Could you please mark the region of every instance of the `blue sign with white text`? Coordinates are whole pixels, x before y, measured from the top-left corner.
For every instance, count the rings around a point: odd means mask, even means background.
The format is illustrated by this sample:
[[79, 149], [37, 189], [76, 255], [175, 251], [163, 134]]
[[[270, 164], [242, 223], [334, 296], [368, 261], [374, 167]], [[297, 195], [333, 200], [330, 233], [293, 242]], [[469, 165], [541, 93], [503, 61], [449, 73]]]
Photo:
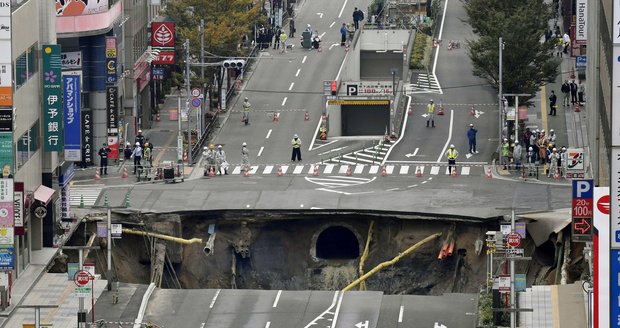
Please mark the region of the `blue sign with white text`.
[[611, 327], [620, 327], [620, 282], [618, 278], [620, 275], [620, 250], [616, 250], [612, 249], [610, 252], [610, 268], [611, 272], [610, 279], [611, 286], [610, 297], [610, 319]]
[[8, 248], [0, 248], [0, 268], [3, 269], [14, 269], [14, 250], [13, 246]]
[[587, 61], [586, 56], [576, 56], [575, 67], [578, 68], [586, 68]]
[[593, 192], [594, 188], [593, 184], [593, 180], [573, 180], [572, 188], [573, 192], [573, 199], [578, 198], [587, 198], [592, 199], [593, 197]]
[[82, 153], [81, 148], [81, 113], [80, 115], [81, 106], [80, 77], [75, 75], [63, 75], [63, 90], [64, 100], [63, 104], [64, 110], [64, 137], [65, 141], [64, 148], [65, 160], [70, 161], [81, 161], [81, 157]]

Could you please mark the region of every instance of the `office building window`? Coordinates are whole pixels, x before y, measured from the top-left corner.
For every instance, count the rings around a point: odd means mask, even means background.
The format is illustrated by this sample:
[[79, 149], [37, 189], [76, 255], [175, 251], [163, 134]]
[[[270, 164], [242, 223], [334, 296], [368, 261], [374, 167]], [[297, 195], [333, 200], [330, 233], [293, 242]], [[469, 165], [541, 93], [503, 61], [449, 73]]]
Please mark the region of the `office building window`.
[[37, 120], [31, 127], [28, 131], [21, 135], [17, 141], [17, 153], [16, 155], [17, 169], [21, 168], [39, 149], [39, 144], [38, 140], [39, 136], [39, 120]]
[[29, 80], [38, 70], [37, 42], [30, 47], [16, 59], [15, 64], [15, 89], [17, 90]]

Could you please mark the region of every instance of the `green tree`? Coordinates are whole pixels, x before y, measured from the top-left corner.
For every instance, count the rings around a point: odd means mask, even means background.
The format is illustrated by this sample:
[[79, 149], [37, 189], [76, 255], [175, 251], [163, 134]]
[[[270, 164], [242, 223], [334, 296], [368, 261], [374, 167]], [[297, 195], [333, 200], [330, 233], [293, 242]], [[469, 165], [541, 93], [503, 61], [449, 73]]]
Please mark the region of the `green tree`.
[[554, 81], [558, 73], [560, 59], [554, 57], [553, 50], [556, 44], [553, 38], [545, 43], [543, 37], [548, 28], [548, 22], [552, 16], [551, 6], [542, 0], [521, 0], [517, 1], [495, 0], [470, 0], [464, 5], [468, 16], [468, 21], [479, 38], [467, 42], [467, 51], [474, 67], [473, 72], [476, 76], [484, 78], [495, 88], [499, 89], [499, 37], [503, 38], [504, 45], [503, 54], [503, 92], [508, 93], [526, 93], [535, 94], [542, 85]]
[[[200, 20], [204, 19], [205, 25], [204, 38], [205, 62], [220, 61], [227, 57], [243, 56], [247, 54], [241, 44], [244, 36], [248, 36], [255, 24], [265, 21], [259, 6], [253, 6], [253, 0], [179, 0], [167, 3], [165, 15], [172, 21], [176, 22], [177, 46], [177, 58], [184, 58], [184, 51], [181, 45], [186, 40], [190, 40], [190, 55], [198, 62], [200, 58], [200, 34], [199, 30]], [[206, 77], [212, 76], [212, 69], [206, 68]], [[192, 68], [193, 71], [198, 72], [200, 68]]]

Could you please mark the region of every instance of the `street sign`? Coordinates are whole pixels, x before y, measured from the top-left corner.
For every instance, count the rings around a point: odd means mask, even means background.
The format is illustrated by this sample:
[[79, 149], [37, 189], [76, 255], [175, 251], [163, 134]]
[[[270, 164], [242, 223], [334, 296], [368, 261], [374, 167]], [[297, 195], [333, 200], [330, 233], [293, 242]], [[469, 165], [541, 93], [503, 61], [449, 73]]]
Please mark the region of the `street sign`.
[[90, 275], [87, 271], [81, 270], [83, 271], [78, 271], [74, 276], [74, 281], [77, 286], [80, 287], [86, 286], [90, 281]]
[[592, 221], [592, 217], [588, 218], [572, 218], [572, 241], [579, 242], [588, 242], [593, 240]]
[[511, 279], [510, 275], [499, 275], [497, 278], [498, 286], [498, 290], [501, 291], [510, 291]]
[[521, 242], [521, 237], [519, 234], [515, 233], [510, 233], [506, 238], [508, 246], [515, 248], [519, 246]]
[[164, 68], [158, 67], [153, 67], [152, 70], [152, 79], [155, 80], [163, 80], [164, 76]]
[[92, 292], [92, 288], [90, 287], [76, 287], [74, 291], [74, 296], [77, 297], [81, 297], [83, 298], [90, 297]]
[[[611, 282], [610, 301], [610, 322], [612, 323], [612, 327], [620, 327], [620, 323], [618, 319], [620, 316], [620, 279], [614, 279], [610, 279], [612, 283]], [[610, 256], [611, 277], [620, 277], [620, 251], [612, 248]]]
[[606, 215], [610, 215], [610, 196], [608, 195], [603, 195], [597, 200], [596, 205], [598, 210], [602, 213]]
[[587, 64], [586, 57], [587, 56], [576, 56], [575, 67], [578, 68], [586, 68], [586, 62]]
[[194, 108], [199, 108], [201, 105], [201, 99], [196, 97], [192, 99], [191, 103]]
[[506, 249], [506, 257], [509, 258], [513, 257], [516, 258], [520, 258], [524, 257], [524, 249], [520, 248], [508, 248], [510, 249]]
[[194, 97], [199, 97], [201, 93], [200, 89], [198, 88], [192, 88], [191, 91], [191, 95]]

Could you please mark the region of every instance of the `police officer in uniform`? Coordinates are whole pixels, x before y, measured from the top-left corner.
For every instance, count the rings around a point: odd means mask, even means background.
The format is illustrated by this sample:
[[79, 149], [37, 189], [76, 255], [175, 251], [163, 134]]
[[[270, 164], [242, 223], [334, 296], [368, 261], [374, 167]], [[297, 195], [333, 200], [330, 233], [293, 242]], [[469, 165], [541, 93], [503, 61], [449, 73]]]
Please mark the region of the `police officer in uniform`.
[[106, 175], [107, 175], [108, 157], [109, 152], [111, 152], [111, 148], [108, 148], [107, 143], [103, 143], [103, 147], [99, 149], [98, 154], [100, 156], [100, 160], [101, 174]]

